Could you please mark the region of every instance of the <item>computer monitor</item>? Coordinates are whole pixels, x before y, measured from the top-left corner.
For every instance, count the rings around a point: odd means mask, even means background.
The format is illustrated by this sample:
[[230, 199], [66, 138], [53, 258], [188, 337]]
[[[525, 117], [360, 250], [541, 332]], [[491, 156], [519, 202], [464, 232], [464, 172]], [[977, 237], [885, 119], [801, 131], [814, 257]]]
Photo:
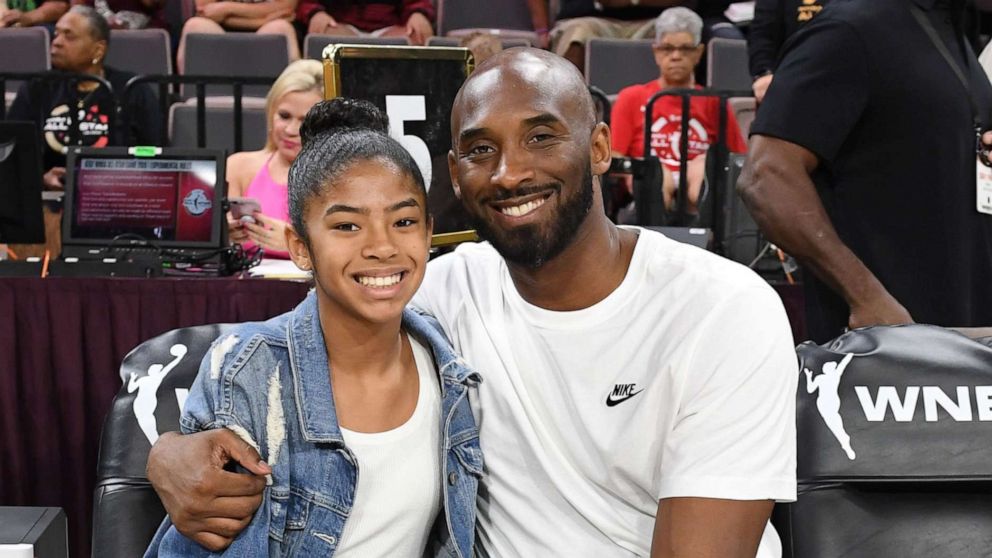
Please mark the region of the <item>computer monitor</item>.
[[64, 255], [75, 252], [81, 255], [114, 247], [153, 246], [157, 248], [204, 250], [221, 248], [224, 244], [225, 220], [223, 206], [226, 190], [224, 174], [225, 158], [222, 151], [149, 148], [69, 148], [67, 156], [66, 193], [62, 232]]
[[42, 171], [40, 133], [33, 122], [9, 121], [0, 121], [0, 243], [45, 243], [45, 235], [41, 196], [42, 186]]

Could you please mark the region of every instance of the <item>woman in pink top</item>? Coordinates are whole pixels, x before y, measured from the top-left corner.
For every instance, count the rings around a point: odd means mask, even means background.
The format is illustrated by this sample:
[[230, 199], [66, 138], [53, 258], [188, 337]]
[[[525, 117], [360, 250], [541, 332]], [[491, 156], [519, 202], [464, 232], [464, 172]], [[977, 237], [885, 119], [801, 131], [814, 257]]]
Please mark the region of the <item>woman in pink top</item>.
[[301, 123], [311, 107], [322, 99], [322, 85], [323, 75], [321, 62], [313, 60], [300, 60], [289, 65], [272, 86], [266, 100], [268, 131], [267, 143], [262, 150], [236, 153], [227, 158], [228, 197], [252, 198], [258, 201], [262, 211], [254, 215], [256, 223], [241, 223], [228, 214], [229, 236], [231, 243], [239, 243], [248, 248], [256, 245], [263, 248], [267, 257], [288, 258], [285, 229], [288, 224], [287, 178], [290, 166], [300, 152], [301, 146], [299, 132]]

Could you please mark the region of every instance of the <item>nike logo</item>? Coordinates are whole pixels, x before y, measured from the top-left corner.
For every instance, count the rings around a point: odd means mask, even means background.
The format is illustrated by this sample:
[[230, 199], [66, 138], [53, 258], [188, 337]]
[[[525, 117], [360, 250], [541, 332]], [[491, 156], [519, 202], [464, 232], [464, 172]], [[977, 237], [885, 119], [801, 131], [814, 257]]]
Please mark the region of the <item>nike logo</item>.
[[608, 396], [606, 400], [606, 404], [608, 407], [612, 407], [630, 399], [645, 390], [642, 389], [635, 392], [636, 384], [616, 384], [613, 390]]

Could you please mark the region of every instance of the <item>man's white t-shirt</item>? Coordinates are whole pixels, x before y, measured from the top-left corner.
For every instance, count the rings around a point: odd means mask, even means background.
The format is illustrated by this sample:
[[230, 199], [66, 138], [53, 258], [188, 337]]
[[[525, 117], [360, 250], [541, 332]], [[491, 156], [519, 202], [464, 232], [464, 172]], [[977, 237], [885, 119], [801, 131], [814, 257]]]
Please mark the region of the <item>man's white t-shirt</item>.
[[[612, 294], [589, 308], [567, 312], [548, 311], [526, 303], [514, 287], [505, 262], [489, 244], [467, 245], [431, 263], [414, 304], [436, 315], [458, 352], [484, 377], [473, 406], [479, 421], [486, 473], [479, 488], [477, 548], [481, 556], [649, 556], [658, 501], [670, 497], [706, 497], [745, 500], [771, 499], [788, 502], [795, 499], [795, 395], [799, 373], [787, 316], [776, 293], [756, 275], [740, 265], [648, 230], [641, 230], [626, 277]], [[778, 538], [768, 527], [757, 556], [779, 555]]]

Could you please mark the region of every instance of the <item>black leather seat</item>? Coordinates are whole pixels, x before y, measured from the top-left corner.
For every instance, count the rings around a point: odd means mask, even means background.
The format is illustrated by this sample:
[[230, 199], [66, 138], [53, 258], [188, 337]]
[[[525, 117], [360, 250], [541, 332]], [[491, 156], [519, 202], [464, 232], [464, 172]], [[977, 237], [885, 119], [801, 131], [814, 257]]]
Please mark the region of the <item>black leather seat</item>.
[[805, 558], [970, 558], [992, 555], [992, 349], [949, 330], [932, 326], [914, 325], [854, 330], [821, 347], [809, 342], [798, 347], [801, 368], [797, 401], [798, 463], [798, 500], [793, 504], [777, 507], [775, 521], [782, 537], [785, 557]]
[[120, 372], [123, 385], [104, 424], [100, 445], [94, 503], [92, 556], [112, 558], [134, 558], [143, 554], [166, 513], [145, 475], [148, 452], [160, 433], [178, 430], [181, 407], [197, 373], [202, 358], [215, 339], [231, 330], [232, 325], [205, 325], [174, 330], [142, 343], [124, 358]]

